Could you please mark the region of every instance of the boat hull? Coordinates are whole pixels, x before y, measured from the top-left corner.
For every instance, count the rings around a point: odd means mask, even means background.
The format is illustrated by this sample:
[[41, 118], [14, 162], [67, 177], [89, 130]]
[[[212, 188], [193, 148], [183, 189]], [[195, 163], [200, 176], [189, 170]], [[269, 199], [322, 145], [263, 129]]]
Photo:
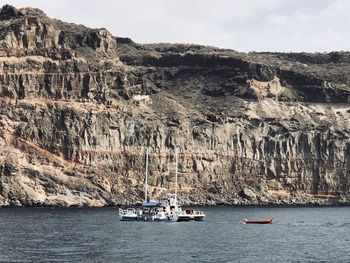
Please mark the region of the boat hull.
[[137, 221], [140, 219], [137, 217], [123, 216], [121, 216], [120, 219], [120, 221]]
[[177, 222], [195, 221], [203, 221], [205, 217], [206, 216], [202, 216], [186, 215], [180, 215], [179, 217], [178, 215]]
[[178, 217], [176, 222], [184, 222], [194, 220], [192, 218], [184, 216], [183, 217], [181, 216], [179, 217]]
[[271, 224], [273, 219], [271, 218], [267, 218], [269, 219], [255, 219], [253, 220], [247, 219], [241, 220], [246, 224]]
[[199, 217], [194, 217], [194, 221], [203, 221], [205, 217], [206, 216], [197, 216]]

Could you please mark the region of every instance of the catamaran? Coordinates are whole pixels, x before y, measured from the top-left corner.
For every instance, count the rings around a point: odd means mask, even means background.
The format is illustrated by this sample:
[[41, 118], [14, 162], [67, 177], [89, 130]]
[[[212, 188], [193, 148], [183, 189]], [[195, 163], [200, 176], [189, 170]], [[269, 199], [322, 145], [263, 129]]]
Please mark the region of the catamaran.
[[159, 202], [152, 201], [148, 201], [148, 149], [146, 149], [146, 158], [145, 185], [144, 194], [145, 192], [144, 200], [142, 208], [142, 220], [147, 221], [161, 221], [168, 220], [167, 212], [167, 208], [166, 205]]
[[178, 182], [177, 184], [178, 172], [178, 157], [176, 149], [175, 152], [175, 191], [174, 198], [172, 201], [170, 198], [170, 210], [169, 219], [173, 221], [174, 222], [179, 222], [195, 220], [196, 221], [203, 221], [205, 217], [205, 215], [203, 211], [193, 210], [195, 209], [190, 209], [182, 210], [181, 206], [179, 206], [177, 199], [177, 190]]
[[165, 198], [163, 198], [160, 202], [148, 201], [148, 149], [146, 149], [146, 160], [145, 183], [145, 187], [144, 192], [145, 194], [142, 209], [129, 208], [127, 209], [119, 209], [119, 215], [121, 221], [165, 221], [170, 220], [174, 222], [191, 221], [191, 220], [198, 221], [202, 221], [205, 217], [204, 212], [191, 209], [182, 210], [181, 206], [178, 203], [177, 197], [177, 193], [178, 165], [178, 157], [176, 149], [175, 152], [175, 194], [170, 194]]

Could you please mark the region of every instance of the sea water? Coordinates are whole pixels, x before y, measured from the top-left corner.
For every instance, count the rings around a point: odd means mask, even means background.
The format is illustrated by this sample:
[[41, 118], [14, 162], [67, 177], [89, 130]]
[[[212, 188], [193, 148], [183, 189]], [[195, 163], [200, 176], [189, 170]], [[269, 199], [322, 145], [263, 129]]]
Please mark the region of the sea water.
[[[120, 222], [117, 208], [10, 208], [0, 209], [0, 262], [350, 262], [350, 207], [291, 207], [287, 208], [277, 207], [202, 207], [207, 216], [204, 222], [183, 222], [179, 223], [161, 222]], [[273, 224], [261, 225], [244, 224], [240, 221], [245, 218], [255, 219], [273, 217]]]

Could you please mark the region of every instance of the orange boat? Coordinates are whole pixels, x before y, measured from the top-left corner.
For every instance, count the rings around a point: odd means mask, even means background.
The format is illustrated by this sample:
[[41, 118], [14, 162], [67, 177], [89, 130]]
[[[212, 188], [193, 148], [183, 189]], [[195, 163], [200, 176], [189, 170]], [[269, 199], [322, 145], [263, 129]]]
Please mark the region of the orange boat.
[[241, 221], [247, 224], [271, 224], [273, 219], [274, 218], [270, 218], [266, 219], [245, 219]]

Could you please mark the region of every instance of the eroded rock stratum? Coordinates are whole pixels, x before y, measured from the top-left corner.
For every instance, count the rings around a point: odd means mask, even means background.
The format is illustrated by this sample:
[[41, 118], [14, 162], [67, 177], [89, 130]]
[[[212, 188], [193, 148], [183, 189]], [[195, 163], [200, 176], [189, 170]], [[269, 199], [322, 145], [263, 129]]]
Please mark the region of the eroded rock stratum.
[[350, 52], [336, 52], [325, 54], [289, 53], [245, 53], [197, 45], [163, 44], [138, 44], [127, 38], [114, 37], [105, 29], [92, 29], [48, 18], [42, 11], [30, 8], [22, 9], [4, 5], [0, 12], [0, 206], [21, 205], [98, 206], [135, 203], [142, 201], [145, 169], [145, 149], [150, 150], [150, 194], [155, 198], [174, 188], [174, 148], [179, 150], [179, 190], [182, 202], [201, 204], [276, 204], [345, 203], [349, 202], [350, 146]]

